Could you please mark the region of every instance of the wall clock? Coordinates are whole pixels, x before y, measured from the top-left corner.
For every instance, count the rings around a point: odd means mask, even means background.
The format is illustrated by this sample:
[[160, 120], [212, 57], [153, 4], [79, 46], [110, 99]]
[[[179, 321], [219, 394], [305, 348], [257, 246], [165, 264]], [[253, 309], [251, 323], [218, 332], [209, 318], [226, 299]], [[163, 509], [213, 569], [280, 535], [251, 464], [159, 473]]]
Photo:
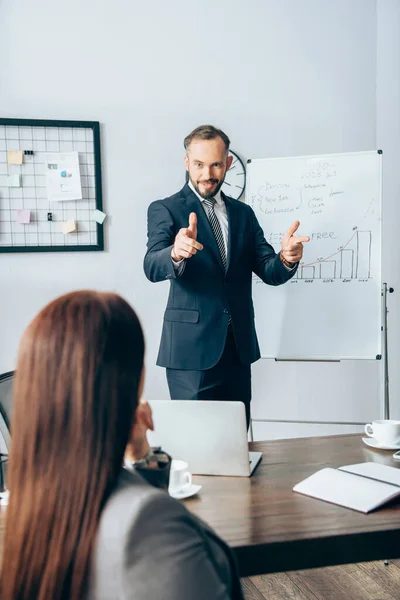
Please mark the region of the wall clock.
[[226, 172], [225, 180], [221, 188], [222, 191], [228, 196], [238, 200], [241, 198], [244, 192], [246, 184], [246, 171], [244, 163], [238, 155], [234, 151], [230, 150], [229, 154], [233, 156], [233, 160], [230, 169]]

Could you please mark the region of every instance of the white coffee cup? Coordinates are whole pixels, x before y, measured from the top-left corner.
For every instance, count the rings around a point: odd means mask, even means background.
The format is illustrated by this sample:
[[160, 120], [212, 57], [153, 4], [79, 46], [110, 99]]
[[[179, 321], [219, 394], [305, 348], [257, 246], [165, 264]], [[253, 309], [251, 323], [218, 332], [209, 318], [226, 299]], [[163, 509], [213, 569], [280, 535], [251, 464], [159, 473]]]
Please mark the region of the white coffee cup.
[[171, 463], [170, 475], [169, 484], [169, 492], [173, 494], [176, 493], [183, 492], [189, 488], [192, 484], [192, 476], [188, 469], [188, 463], [182, 460], [173, 459]]
[[377, 420], [365, 425], [365, 432], [369, 437], [373, 437], [376, 441], [382, 444], [399, 445], [400, 443], [400, 421], [396, 420]]

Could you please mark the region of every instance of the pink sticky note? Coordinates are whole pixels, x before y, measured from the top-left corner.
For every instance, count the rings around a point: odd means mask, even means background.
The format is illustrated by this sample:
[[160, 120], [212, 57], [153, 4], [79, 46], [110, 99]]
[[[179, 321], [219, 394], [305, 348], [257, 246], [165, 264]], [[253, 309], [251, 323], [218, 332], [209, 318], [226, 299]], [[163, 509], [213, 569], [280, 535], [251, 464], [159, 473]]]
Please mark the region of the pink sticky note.
[[17, 215], [16, 222], [22, 224], [26, 224], [30, 223], [30, 216], [31, 212], [30, 210], [18, 209], [17, 211]]

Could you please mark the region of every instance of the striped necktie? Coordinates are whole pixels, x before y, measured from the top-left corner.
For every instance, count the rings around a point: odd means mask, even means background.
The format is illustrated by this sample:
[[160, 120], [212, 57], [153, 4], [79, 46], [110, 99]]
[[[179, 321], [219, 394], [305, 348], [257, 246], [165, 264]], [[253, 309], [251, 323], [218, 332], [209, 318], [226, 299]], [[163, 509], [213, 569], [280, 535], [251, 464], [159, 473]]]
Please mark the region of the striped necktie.
[[226, 270], [226, 264], [227, 260], [225, 247], [224, 240], [220, 223], [216, 215], [215, 210], [215, 205], [216, 201], [214, 197], [209, 199], [204, 199], [203, 201], [206, 207], [206, 210], [209, 221], [216, 240], [219, 251], [224, 268]]

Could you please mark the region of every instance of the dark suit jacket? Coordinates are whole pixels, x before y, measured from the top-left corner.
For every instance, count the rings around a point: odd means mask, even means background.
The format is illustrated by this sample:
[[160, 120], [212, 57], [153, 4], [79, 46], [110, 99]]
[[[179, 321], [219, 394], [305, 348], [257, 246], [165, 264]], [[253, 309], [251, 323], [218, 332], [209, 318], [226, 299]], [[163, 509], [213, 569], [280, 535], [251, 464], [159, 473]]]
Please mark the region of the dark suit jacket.
[[[236, 343], [241, 361], [245, 364], [254, 363], [260, 356], [254, 321], [254, 310], [252, 300], [252, 272], [256, 274], [268, 285], [281, 285], [292, 277], [296, 269], [288, 270], [282, 263], [279, 256], [266, 240], [252, 208], [246, 204], [223, 195], [227, 210], [229, 231], [228, 238], [227, 267], [224, 271], [217, 244], [208, 219], [199, 199], [186, 184], [181, 191], [168, 198], [153, 202], [148, 208], [148, 243], [144, 263], [145, 274], [151, 282], [170, 280], [170, 291], [164, 321], [161, 341], [157, 364], [168, 368], [190, 370], [205, 370], [215, 365], [223, 353], [230, 313]], [[181, 276], [174, 268], [170, 254], [176, 235], [180, 228], [187, 227], [191, 211], [197, 214], [198, 241], [205, 247], [187, 261]]]

